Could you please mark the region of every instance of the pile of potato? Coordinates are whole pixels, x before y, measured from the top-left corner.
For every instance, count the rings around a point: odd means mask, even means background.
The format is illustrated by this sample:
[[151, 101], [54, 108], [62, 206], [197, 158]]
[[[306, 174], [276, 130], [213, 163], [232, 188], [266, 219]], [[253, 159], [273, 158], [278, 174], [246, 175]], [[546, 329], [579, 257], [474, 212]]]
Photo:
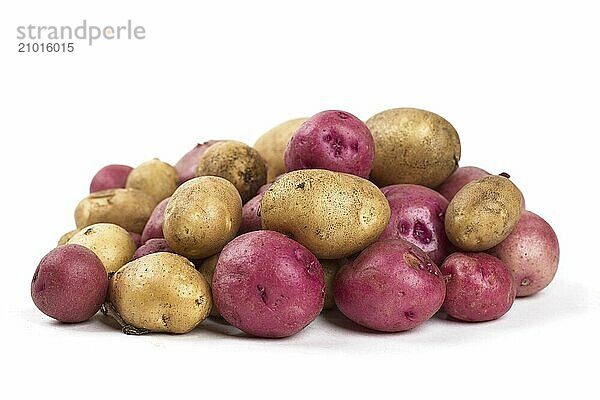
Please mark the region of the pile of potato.
[[91, 179], [90, 194], [75, 207], [76, 229], [62, 236], [58, 246], [42, 259], [30, 284], [33, 301], [44, 314], [63, 322], [82, 322], [101, 311], [114, 317], [128, 334], [155, 332], [185, 333], [191, 331], [209, 316], [221, 319], [249, 334], [261, 337], [286, 337], [301, 331], [325, 309], [337, 308], [352, 321], [377, 331], [396, 332], [411, 329], [443, 310], [449, 317], [464, 321], [485, 321], [499, 318], [509, 310], [517, 296], [529, 296], [547, 287], [557, 271], [560, 245], [552, 228], [539, 216], [525, 209], [523, 195], [506, 174], [493, 175], [477, 167], [458, 167], [461, 149], [458, 133], [448, 121], [429, 111], [402, 108], [383, 111], [364, 122], [349, 113], [335, 110], [285, 122], [262, 135], [253, 147], [237, 141], [219, 140], [199, 144], [172, 166], [155, 158], [134, 168], [122, 165], [106, 165]]

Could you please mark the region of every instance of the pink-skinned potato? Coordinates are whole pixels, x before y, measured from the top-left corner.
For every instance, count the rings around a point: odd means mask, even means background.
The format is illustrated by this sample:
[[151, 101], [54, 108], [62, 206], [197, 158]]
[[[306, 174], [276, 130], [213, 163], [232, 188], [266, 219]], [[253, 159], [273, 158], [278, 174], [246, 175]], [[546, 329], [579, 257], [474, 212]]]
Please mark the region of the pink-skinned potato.
[[464, 167], [460, 167], [455, 170], [436, 190], [449, 201], [451, 201], [455, 194], [464, 186], [468, 183], [490, 175], [488, 172], [480, 168], [472, 166], [466, 166]]
[[271, 184], [265, 184], [258, 189], [257, 195], [244, 204], [242, 210], [242, 222], [238, 234], [241, 234], [262, 229], [260, 217], [260, 203], [263, 197], [264, 192], [265, 192]]
[[300, 331], [316, 318], [323, 308], [325, 292], [324, 272], [317, 258], [302, 245], [278, 232], [263, 230], [246, 233], [236, 238], [226, 245], [219, 256], [212, 280], [212, 293], [215, 304], [222, 317], [232, 325], [253, 336], [274, 338], [290, 336]]
[[129, 233], [135, 244], [138, 249], [143, 243], [142, 240], [142, 236], [138, 233], [133, 232], [129, 232]]
[[127, 165], [111, 164], [100, 169], [94, 176], [90, 184], [90, 193], [98, 192], [109, 189], [125, 188], [127, 179], [133, 168]]
[[370, 329], [387, 332], [397, 332], [412, 329], [432, 317], [443, 304], [445, 293], [445, 286], [439, 269], [423, 251], [403, 238], [376, 242], [362, 251], [356, 259], [342, 267], [337, 274], [333, 286], [335, 302], [339, 310], [351, 320]]
[[499, 259], [486, 253], [462, 253], [458, 252], [449, 255], [440, 268], [446, 282], [446, 296], [443, 306], [448, 315], [459, 320], [471, 322], [477, 322], [493, 320], [502, 316], [512, 307], [516, 294], [516, 288], [511, 274], [503, 262]]
[[202, 156], [207, 148], [218, 141], [211, 140], [201, 144], [199, 143], [192, 149], [188, 152], [176, 163], [174, 167], [178, 174], [178, 179], [179, 185], [187, 181], [196, 177], [196, 173], [199, 161]]
[[92, 317], [100, 308], [105, 299], [108, 286], [108, 277], [104, 266], [96, 254], [84, 246], [73, 244], [65, 244], [50, 251], [40, 262], [34, 274], [31, 284], [31, 295], [34, 303], [41, 312], [59, 321], [72, 323], [85, 321]]
[[550, 225], [542, 218], [533, 212], [525, 211], [521, 216], [516, 226], [508, 237], [502, 242], [488, 251], [491, 254], [503, 261], [512, 274], [515, 282], [517, 297], [529, 296], [538, 292], [547, 287], [553, 279], [557, 271], [560, 254], [559, 244], [556, 234]]
[[164, 238], [163, 230], [164, 216], [165, 210], [169, 201], [170, 197], [167, 198], [158, 203], [151, 214], [143, 230], [141, 238], [142, 243], [146, 243], [149, 239], [158, 238]]
[[331, 110], [318, 113], [302, 124], [295, 133], [288, 144], [284, 156], [285, 164], [287, 171], [303, 169], [326, 169], [355, 175], [364, 178], [368, 178], [375, 156], [373, 138], [369, 129], [360, 119], [349, 113], [337, 110]]
[[142, 257], [146, 255], [161, 252], [175, 253], [169, 246], [167, 242], [164, 238], [154, 238], [147, 241], [135, 251], [132, 259], [134, 260]]
[[426, 252], [436, 265], [440, 264], [449, 253], [450, 243], [446, 235], [444, 221], [444, 217], [448, 202], [444, 197], [435, 191], [424, 186], [409, 184], [398, 184], [385, 187], [381, 189], [387, 199], [390, 206], [391, 213], [389, 222], [384, 232], [380, 235], [379, 240], [395, 239], [399, 238], [409, 241]]

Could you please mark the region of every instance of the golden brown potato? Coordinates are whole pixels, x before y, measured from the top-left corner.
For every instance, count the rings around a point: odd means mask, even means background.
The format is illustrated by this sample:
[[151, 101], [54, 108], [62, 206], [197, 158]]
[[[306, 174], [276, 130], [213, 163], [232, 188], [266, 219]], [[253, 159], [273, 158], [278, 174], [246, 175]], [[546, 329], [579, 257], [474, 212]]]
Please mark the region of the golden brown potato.
[[126, 182], [126, 188], [131, 188], [140, 190], [151, 196], [156, 204], [168, 197], [174, 192], [178, 184], [178, 174], [174, 167], [155, 158], [155, 159], [143, 163], [132, 170], [129, 175]]
[[461, 153], [460, 141], [457, 132], [449, 122], [436, 114], [423, 110], [407, 108], [399, 108], [384, 111], [373, 116], [365, 122], [371, 131], [375, 145], [375, 157], [370, 179], [381, 187], [400, 183], [421, 185], [433, 188], [441, 184], [457, 168]]
[[380, 190], [370, 182], [354, 175], [319, 169], [293, 171], [280, 176], [263, 195], [260, 212], [263, 229], [273, 230], [286, 234], [306, 247], [320, 259], [337, 259], [356, 253], [375, 241], [388, 224], [390, 210], [387, 200]]
[[260, 187], [266, 183], [267, 171], [265, 160], [261, 156], [255, 149], [243, 143], [235, 141], [222, 141], [214, 144], [207, 149], [199, 161], [197, 171], [197, 176], [217, 176], [226, 179], [232, 183], [239, 192], [244, 203], [254, 197]]
[[131, 260], [137, 248], [130, 234], [124, 229], [118, 225], [107, 223], [97, 223], [84, 228], [76, 233], [67, 243], [81, 245], [93, 251], [103, 263], [107, 273], [112, 273], [116, 271]]
[[[204, 277], [212, 288], [212, 280], [216, 266], [220, 253], [218, 253], [204, 260], [203, 261], [200, 268], [200, 272]], [[213, 306], [210, 312], [210, 316], [215, 317], [220, 317], [220, 313], [214, 305], [213, 301]]]
[[323, 309], [324, 311], [335, 307], [335, 303], [333, 291], [333, 284], [335, 276], [337, 272], [344, 264], [348, 262], [347, 257], [342, 259], [330, 260], [319, 260], [322, 267], [324, 271], [325, 277], [325, 288], [326, 292], [325, 295], [325, 299]]
[[242, 217], [242, 206], [241, 199], [237, 190], [230, 182], [222, 178], [213, 176], [206, 176], [192, 179], [181, 185], [172, 195], [165, 210], [163, 226], [164, 236], [170, 248], [176, 252], [192, 259], [204, 258], [212, 255], [220, 251], [224, 245], [234, 238], [240, 226]]
[[92, 193], [79, 203], [75, 211], [75, 220], [77, 228], [81, 229], [86, 226], [100, 222], [111, 223], [118, 225], [130, 232], [141, 234], [145, 225], [156, 205], [154, 199], [144, 192], [136, 189], [110, 189], [108, 190]]
[[76, 229], [74, 230], [72, 230], [62, 235], [59, 240], [57, 245], [60, 246], [65, 244], [80, 230]]
[[172, 253], [160, 252], [147, 255], [130, 262], [117, 271], [110, 280], [108, 295], [109, 302], [124, 322], [137, 328], [157, 332], [184, 333], [191, 331], [208, 315], [212, 306], [212, 299], [209, 285], [203, 277], [186, 258]]
[[510, 234], [517, 223], [521, 214], [522, 195], [519, 189], [508, 179], [502, 176], [491, 175], [469, 183], [459, 191], [448, 205], [445, 216], [445, 227], [448, 238], [456, 246], [463, 250], [470, 251], [484, 251], [500, 243]]
[[267, 182], [272, 182], [278, 176], [286, 172], [284, 160], [284, 154], [289, 141], [295, 132], [308, 118], [298, 118], [287, 121], [276, 126], [259, 137], [253, 146], [260, 154], [267, 163]]

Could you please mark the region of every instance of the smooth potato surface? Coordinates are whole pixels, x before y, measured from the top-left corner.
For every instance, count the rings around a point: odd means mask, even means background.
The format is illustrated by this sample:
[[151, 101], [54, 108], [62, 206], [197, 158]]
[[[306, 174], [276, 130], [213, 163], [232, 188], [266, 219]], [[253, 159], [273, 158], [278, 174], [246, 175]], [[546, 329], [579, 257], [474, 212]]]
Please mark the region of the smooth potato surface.
[[127, 179], [126, 188], [131, 188], [141, 190], [151, 196], [156, 204], [168, 197], [174, 192], [178, 184], [178, 174], [174, 167], [157, 159], [153, 159], [142, 164], [132, 170]]

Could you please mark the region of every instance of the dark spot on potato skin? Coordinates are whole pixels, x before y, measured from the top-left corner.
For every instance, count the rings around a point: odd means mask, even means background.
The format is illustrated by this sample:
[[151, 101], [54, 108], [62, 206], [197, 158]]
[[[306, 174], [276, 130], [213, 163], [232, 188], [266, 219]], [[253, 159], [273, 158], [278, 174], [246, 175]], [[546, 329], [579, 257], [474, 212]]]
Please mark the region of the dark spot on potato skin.
[[296, 185], [297, 190], [298, 189], [304, 189], [305, 187], [305, 182], [302, 182]]

